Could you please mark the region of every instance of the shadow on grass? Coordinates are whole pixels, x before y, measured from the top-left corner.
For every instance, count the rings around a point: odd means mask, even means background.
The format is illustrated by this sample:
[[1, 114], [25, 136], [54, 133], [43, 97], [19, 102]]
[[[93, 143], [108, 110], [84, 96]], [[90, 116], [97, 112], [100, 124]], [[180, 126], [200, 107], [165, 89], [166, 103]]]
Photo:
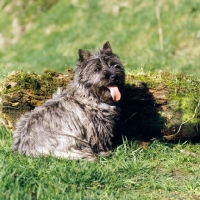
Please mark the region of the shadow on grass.
[[138, 140], [148, 141], [154, 138], [159, 138], [163, 136], [162, 130], [165, 128], [165, 118], [159, 114], [159, 106], [156, 102], [145, 83], [141, 83], [140, 86], [130, 85], [126, 85], [125, 88], [124, 95], [122, 101], [122, 113], [119, 124], [118, 128], [117, 126], [116, 136], [114, 140], [114, 144], [117, 145], [122, 142], [121, 137], [125, 137], [129, 140], [137, 139]]
[[[164, 106], [163, 102], [160, 104], [157, 103], [153, 95], [149, 90], [149, 89], [145, 83], [140, 83], [139, 86], [127, 84], [125, 87], [123, 98], [121, 104], [121, 117], [118, 126], [116, 130], [116, 136], [114, 139], [114, 147], [123, 143], [122, 138], [124, 137], [129, 140], [150, 141], [155, 139], [173, 144], [176, 143], [183, 142], [187, 141], [193, 143], [200, 143], [200, 126], [197, 127], [190, 123], [182, 124], [180, 132], [175, 139], [171, 139], [166, 141], [163, 136], [176, 134], [180, 128], [180, 124], [176, 124], [175, 121], [172, 126], [168, 127], [166, 125], [168, 120], [158, 112], [164, 109], [160, 106]], [[167, 104], [167, 100], [165, 103]]]

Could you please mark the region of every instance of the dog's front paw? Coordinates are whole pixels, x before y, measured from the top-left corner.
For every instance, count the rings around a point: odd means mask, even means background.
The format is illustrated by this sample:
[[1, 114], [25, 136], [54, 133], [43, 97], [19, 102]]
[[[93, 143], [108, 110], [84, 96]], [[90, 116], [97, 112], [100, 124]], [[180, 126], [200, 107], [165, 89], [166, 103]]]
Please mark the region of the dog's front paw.
[[111, 151], [107, 151], [105, 152], [100, 152], [99, 151], [98, 156], [106, 156], [106, 157], [111, 155], [113, 153]]

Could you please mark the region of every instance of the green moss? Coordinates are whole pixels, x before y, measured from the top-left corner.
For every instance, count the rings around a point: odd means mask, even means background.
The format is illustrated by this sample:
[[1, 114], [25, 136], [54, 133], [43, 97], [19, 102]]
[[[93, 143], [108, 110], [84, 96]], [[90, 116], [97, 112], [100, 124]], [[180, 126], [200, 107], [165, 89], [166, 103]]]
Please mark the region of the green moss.
[[134, 73], [136, 72], [132, 73], [128, 73], [126, 77], [126, 84], [129, 84], [137, 86], [141, 84], [141, 83], [145, 83], [149, 88], [153, 88], [157, 87], [159, 83], [156, 76], [153, 76], [157, 74], [148, 73], [140, 72], [138, 72]]
[[34, 94], [51, 94], [59, 87], [64, 87], [68, 84], [72, 77], [71, 70], [68, 70], [69, 76], [65, 79], [58, 79], [57, 77], [61, 75], [62, 74], [54, 71], [45, 71], [42, 75], [38, 75], [33, 72], [28, 72], [20, 71], [16, 72], [13, 74], [9, 75], [5, 81], [5, 86], [3, 90], [3, 94], [13, 93], [17, 92], [18, 93], [26, 93], [28, 89], [29, 90]]
[[141, 82], [145, 83], [148, 88], [156, 88], [161, 84], [169, 90], [169, 98], [172, 99], [176, 96], [183, 97], [187, 95], [188, 96], [193, 97], [198, 99], [198, 95], [200, 91], [200, 81], [199, 81], [195, 78], [191, 76], [188, 76], [184, 74], [180, 73], [172, 73], [165, 71], [153, 72], [133, 71], [132, 73], [128, 73], [126, 81], [127, 84], [133, 84], [137, 85], [141, 83]]

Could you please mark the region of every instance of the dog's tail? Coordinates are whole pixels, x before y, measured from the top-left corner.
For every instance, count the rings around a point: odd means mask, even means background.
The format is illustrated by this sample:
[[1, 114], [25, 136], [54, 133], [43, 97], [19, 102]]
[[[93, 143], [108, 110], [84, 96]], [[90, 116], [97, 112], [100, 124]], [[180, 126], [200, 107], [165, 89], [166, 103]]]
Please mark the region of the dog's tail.
[[64, 89], [60, 87], [59, 87], [56, 92], [52, 95], [52, 98], [55, 99], [61, 97], [63, 93]]
[[58, 103], [63, 97], [64, 93], [65, 90], [63, 88], [59, 87], [56, 92], [52, 95], [52, 98], [47, 100], [44, 105], [46, 106], [50, 106], [50, 105]]
[[29, 118], [30, 112], [28, 112], [20, 118], [20, 119], [16, 124], [16, 128], [13, 134], [14, 141], [13, 142], [13, 146], [11, 150], [14, 151], [18, 151], [19, 153], [26, 154], [26, 148], [24, 144], [28, 144], [31, 137], [28, 136], [29, 124], [30, 126]]

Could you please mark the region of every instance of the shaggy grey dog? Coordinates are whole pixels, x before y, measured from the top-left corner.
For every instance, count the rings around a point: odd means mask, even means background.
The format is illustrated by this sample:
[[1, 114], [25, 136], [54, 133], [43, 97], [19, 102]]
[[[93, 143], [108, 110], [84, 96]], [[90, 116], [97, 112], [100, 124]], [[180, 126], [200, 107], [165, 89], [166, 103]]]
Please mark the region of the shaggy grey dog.
[[81, 159], [94, 160], [97, 155], [107, 155], [112, 147], [112, 139], [114, 130], [119, 114], [118, 102], [121, 97], [121, 93], [124, 83], [125, 75], [123, 67], [117, 55], [113, 54], [109, 42], [106, 42], [101, 49], [92, 54], [88, 51], [79, 50], [79, 58], [78, 63], [75, 69], [75, 75], [73, 80], [66, 89], [62, 90], [60, 89], [54, 94], [52, 99], [47, 100], [42, 106], [37, 107], [32, 111], [22, 116], [16, 124], [16, 129], [14, 133], [14, 141], [13, 150], [26, 155], [36, 157], [40, 155], [50, 155], [70, 159]]

